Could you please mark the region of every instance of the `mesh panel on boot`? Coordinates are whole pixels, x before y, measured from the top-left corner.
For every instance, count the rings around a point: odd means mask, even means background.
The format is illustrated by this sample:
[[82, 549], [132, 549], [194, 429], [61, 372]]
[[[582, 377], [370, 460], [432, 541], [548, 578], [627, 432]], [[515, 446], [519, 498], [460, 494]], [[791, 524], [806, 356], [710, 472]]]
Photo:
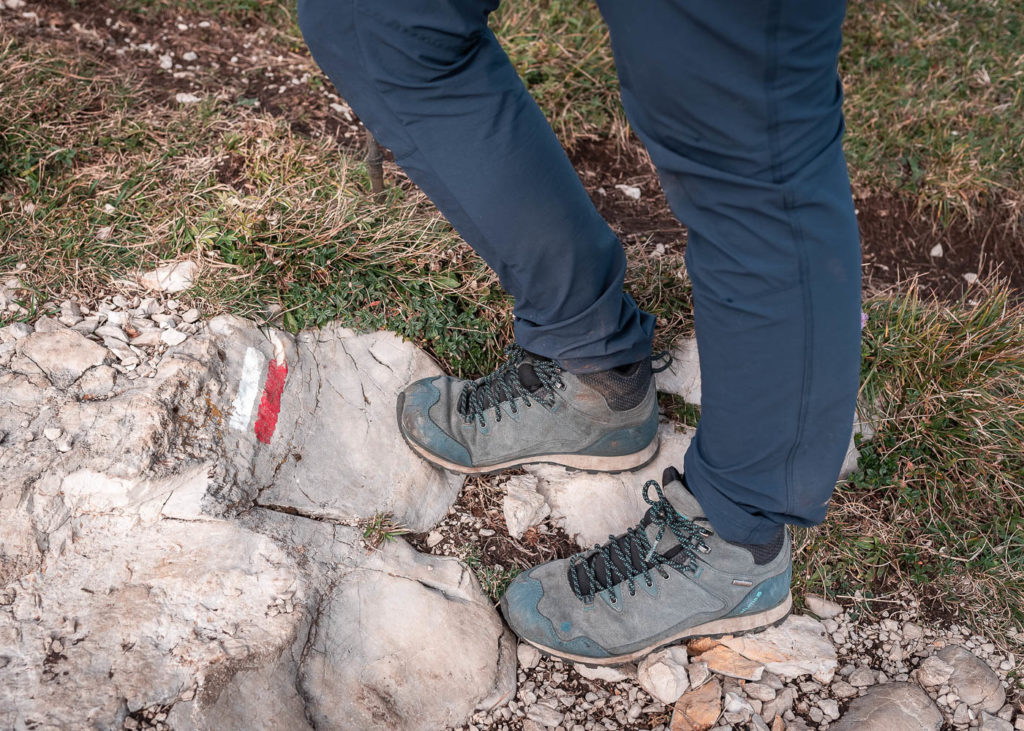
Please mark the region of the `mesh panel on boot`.
[[649, 357], [622, 370], [615, 369], [589, 374], [581, 374], [577, 376], [580, 381], [603, 395], [611, 409], [615, 411], [622, 411], [634, 408], [640, 404], [646, 396], [652, 375], [651, 362]]
[[763, 565], [768, 563], [774, 559], [779, 553], [784, 545], [785, 531], [784, 526], [779, 525], [773, 539], [767, 543], [761, 544], [749, 544], [729, 541], [734, 545], [747, 549], [752, 555], [756, 565]]

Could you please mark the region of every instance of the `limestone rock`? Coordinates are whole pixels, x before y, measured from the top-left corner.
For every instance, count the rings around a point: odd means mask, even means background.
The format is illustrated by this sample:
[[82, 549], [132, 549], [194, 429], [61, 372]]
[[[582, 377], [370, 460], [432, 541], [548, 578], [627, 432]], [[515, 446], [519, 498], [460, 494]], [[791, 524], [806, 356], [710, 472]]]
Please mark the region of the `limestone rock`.
[[503, 512], [509, 535], [518, 541], [528, 529], [538, 524], [550, 514], [550, 509], [543, 496], [536, 491], [537, 479], [531, 475], [511, 477], [503, 486], [506, 492], [503, 498]]
[[517, 647], [517, 658], [520, 666], [525, 669], [531, 669], [537, 666], [541, 658], [540, 651], [532, 645], [526, 642], [520, 642]]
[[673, 646], [647, 656], [638, 666], [637, 680], [647, 693], [668, 706], [676, 702], [689, 686], [687, 671], [687, 650], [681, 646]]
[[851, 701], [846, 713], [831, 727], [831, 731], [938, 731], [942, 724], [942, 714], [925, 692], [916, 684], [901, 682], [872, 686], [865, 695]]
[[814, 594], [809, 594], [804, 597], [805, 604], [808, 610], [821, 619], [830, 619], [840, 615], [843, 611], [842, 607], [836, 603]]
[[961, 699], [974, 709], [996, 713], [1005, 703], [1005, 691], [997, 674], [983, 661], [964, 648], [954, 645], [940, 650], [937, 654], [938, 658], [952, 666], [953, 670], [947, 681]]
[[949, 679], [953, 672], [953, 667], [937, 656], [931, 656], [923, 660], [916, 673], [917, 680], [925, 687], [931, 687], [944, 685]]
[[662, 392], [673, 394], [682, 397], [686, 403], [699, 405], [701, 401], [701, 379], [696, 338], [681, 338], [671, 349], [672, 362], [668, 369], [656, 374], [657, 389]]
[[597, 666], [591, 667], [578, 663], [574, 663], [573, 667], [578, 674], [583, 677], [592, 680], [597, 680], [610, 683], [616, 683], [637, 678], [637, 666], [631, 663], [626, 664], [615, 667], [605, 666]]
[[759, 680], [765, 668], [763, 663], [748, 659], [739, 653], [723, 645], [717, 645], [697, 657], [698, 661], [705, 663], [710, 670], [721, 675], [744, 680], [755, 681]]
[[722, 707], [720, 682], [716, 678], [697, 689], [688, 691], [675, 703], [670, 727], [671, 731], [705, 731], [713, 727], [721, 714]]
[[768, 670], [786, 680], [790, 680], [808, 674], [821, 683], [830, 683], [837, 667], [836, 651], [820, 622], [805, 615], [791, 615], [780, 625], [755, 634], [721, 639], [722, 644], [752, 661], [763, 664]]
[[1009, 721], [1000, 718], [987, 712], [982, 712], [979, 727], [980, 731], [1014, 731], [1013, 726]]
[[183, 261], [165, 264], [141, 275], [139, 279], [141, 284], [154, 290], [172, 293], [186, 290], [192, 286], [199, 268], [194, 261]]
[[19, 344], [19, 352], [32, 361], [44, 372], [54, 386], [66, 390], [88, 369], [102, 364], [109, 354], [105, 348], [72, 330], [62, 329], [54, 332], [36, 332], [24, 338]]
[[80, 377], [77, 384], [83, 398], [94, 399], [105, 397], [113, 391], [116, 373], [110, 366], [102, 365], [88, 370]]
[[543, 495], [551, 509], [551, 515], [582, 548], [588, 548], [597, 543], [603, 543], [608, 536], [621, 533], [638, 522], [649, 507], [642, 497], [642, 487], [647, 480], [655, 479], [660, 483], [664, 469], [670, 466], [679, 466], [694, 431], [677, 429], [672, 424], [662, 424], [659, 428], [661, 446], [657, 458], [648, 466], [635, 472], [619, 474], [591, 474], [569, 471], [562, 467], [550, 465], [531, 465], [524, 469], [538, 479], [537, 490]]

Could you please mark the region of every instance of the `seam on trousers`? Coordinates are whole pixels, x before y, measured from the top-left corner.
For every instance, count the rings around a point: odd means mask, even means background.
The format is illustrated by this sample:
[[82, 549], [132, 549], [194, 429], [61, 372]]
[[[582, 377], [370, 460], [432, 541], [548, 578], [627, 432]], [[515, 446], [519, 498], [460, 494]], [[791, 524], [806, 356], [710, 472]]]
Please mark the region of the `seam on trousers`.
[[777, 79], [779, 60], [778, 40], [781, 11], [779, 0], [773, 0], [769, 6], [769, 23], [767, 31], [767, 49], [769, 61], [765, 72], [765, 96], [766, 108], [769, 118], [769, 140], [773, 181], [780, 185], [782, 198], [798, 261], [798, 274], [803, 310], [803, 371], [799, 398], [797, 426], [792, 445], [786, 458], [785, 469], [786, 515], [794, 515], [794, 464], [804, 431], [809, 404], [809, 396], [811, 383], [813, 324], [811, 320], [810, 285], [808, 279], [806, 248], [802, 230], [796, 219], [792, 192], [783, 184], [784, 172], [781, 168], [778, 111], [772, 88]]

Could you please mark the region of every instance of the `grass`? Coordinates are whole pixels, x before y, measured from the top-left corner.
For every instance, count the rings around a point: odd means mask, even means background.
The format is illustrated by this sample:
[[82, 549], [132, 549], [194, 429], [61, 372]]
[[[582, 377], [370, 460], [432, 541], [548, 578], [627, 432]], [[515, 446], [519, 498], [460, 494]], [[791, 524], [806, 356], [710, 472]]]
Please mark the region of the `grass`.
[[[290, 331], [336, 319], [360, 329], [389, 328], [430, 350], [451, 372], [476, 376], [492, 367], [509, 336], [511, 305], [492, 275], [422, 196], [392, 169], [385, 201], [370, 198], [365, 167], [329, 138], [298, 134], [285, 118], [225, 99], [187, 107], [168, 102], [143, 75], [124, 73], [86, 47], [29, 34], [0, 37], [0, 282], [17, 275], [24, 313], [4, 317], [30, 320], [70, 296], [85, 298], [120, 287], [116, 282], [164, 260], [188, 258], [201, 264], [200, 285], [184, 295], [190, 305], [262, 319], [277, 305]], [[1024, 481], [1024, 312], [1003, 289], [976, 287], [970, 301], [947, 305], [921, 300], [913, 290], [867, 301], [862, 398], [876, 409], [878, 435], [863, 448], [862, 469], [838, 488], [827, 523], [799, 534], [797, 588], [838, 596], [895, 597], [903, 588], [931, 598], [934, 611], [1005, 629], [1024, 622], [1024, 593], [1021, 486]], [[908, 196], [939, 216], [970, 216], [998, 203], [1009, 222], [1020, 213], [1024, 128], [1019, 81], [1024, 61], [1016, 44], [1022, 13], [1010, 3], [888, 1], [851, 4], [842, 67], [848, 86], [849, 153], [857, 194]], [[492, 22], [531, 89], [568, 145], [593, 136], [631, 144], [618, 101], [606, 32], [589, 2], [550, 0], [540, 3], [506, 4]], [[629, 286], [640, 302], [661, 317], [660, 346], [692, 328], [689, 288], [676, 257], [651, 258], [639, 244], [630, 250]], [[111, 5], [163, 22], [180, 10], [238, 25], [273, 25], [280, 31], [267, 42], [292, 50], [297, 37], [292, 13], [283, 3], [252, 0], [113, 0]], [[494, 598], [515, 573], [469, 552], [464, 556]], [[668, 397], [662, 404], [682, 422], [695, 425], [700, 411]], [[383, 522], [367, 536], [391, 536], [393, 529]]]
[[946, 306], [921, 300], [913, 289], [900, 296], [866, 302], [869, 321], [864, 334], [861, 399], [877, 421], [877, 434], [862, 447], [861, 468], [836, 490], [830, 519], [821, 527], [805, 532], [801, 541], [802, 583], [807, 589], [848, 596], [859, 590], [870, 598], [910, 589], [944, 613], [962, 615], [974, 624], [1003, 632], [1024, 625], [1024, 460], [1024, 308], [998, 288], [972, 301]]
[[408, 529], [394, 521], [393, 515], [389, 513], [377, 513], [372, 517], [362, 522], [360, 526], [363, 532], [363, 539], [366, 545], [372, 549], [378, 548], [385, 543], [391, 542], [409, 533]]

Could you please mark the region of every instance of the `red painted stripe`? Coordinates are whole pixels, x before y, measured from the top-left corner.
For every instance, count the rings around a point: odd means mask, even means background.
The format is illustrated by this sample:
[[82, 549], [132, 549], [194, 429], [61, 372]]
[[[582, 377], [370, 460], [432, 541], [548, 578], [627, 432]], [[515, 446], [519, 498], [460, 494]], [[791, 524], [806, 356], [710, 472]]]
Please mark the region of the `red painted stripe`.
[[278, 364], [275, 360], [271, 360], [268, 365], [268, 371], [254, 429], [258, 440], [263, 443], [269, 444], [276, 428], [284, 385], [287, 374], [287, 363]]

